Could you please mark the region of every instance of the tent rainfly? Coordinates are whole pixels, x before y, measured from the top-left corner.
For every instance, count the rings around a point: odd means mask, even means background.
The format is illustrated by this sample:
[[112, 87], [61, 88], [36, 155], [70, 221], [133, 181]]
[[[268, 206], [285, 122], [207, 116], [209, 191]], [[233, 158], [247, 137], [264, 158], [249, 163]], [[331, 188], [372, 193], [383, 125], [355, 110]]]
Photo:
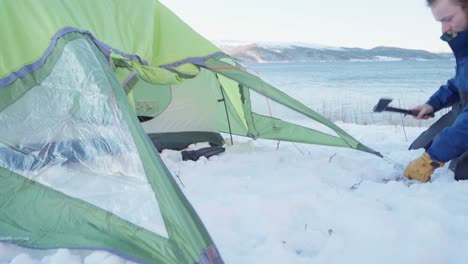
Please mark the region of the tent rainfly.
[[[215, 144], [224, 144], [220, 133], [230, 133], [243, 136], [350, 148], [377, 154], [341, 129], [306, 106], [248, 72], [234, 60], [194, 31], [157, 0], [126, 1], [122, 0], [76, 1], [48, 0], [3, 0], [0, 5], [0, 124], [0, 241], [40, 250], [60, 248], [106, 250], [139, 263], [218, 264], [224, 263], [207, 231], [160, 158], [155, 147], [181, 148], [189, 143], [206, 141]], [[257, 94], [328, 127], [332, 135], [254, 112], [252, 106], [253, 95]]]

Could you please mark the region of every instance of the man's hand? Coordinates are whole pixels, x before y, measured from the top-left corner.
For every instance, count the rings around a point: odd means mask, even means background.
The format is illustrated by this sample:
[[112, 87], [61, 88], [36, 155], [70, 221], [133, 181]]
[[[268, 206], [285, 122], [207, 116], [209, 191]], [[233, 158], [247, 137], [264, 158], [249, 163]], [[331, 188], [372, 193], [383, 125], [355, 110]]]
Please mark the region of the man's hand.
[[434, 109], [431, 105], [427, 104], [423, 104], [425, 105], [420, 105], [413, 108], [412, 110], [418, 110], [419, 112], [419, 114], [414, 118], [419, 119], [428, 119], [431, 117], [428, 115], [434, 112]]
[[431, 178], [431, 176], [435, 170], [440, 167], [444, 166], [445, 163], [433, 160], [430, 157], [426, 152], [420, 157], [410, 162], [404, 172], [404, 176], [410, 179], [418, 180], [422, 182], [428, 182]]

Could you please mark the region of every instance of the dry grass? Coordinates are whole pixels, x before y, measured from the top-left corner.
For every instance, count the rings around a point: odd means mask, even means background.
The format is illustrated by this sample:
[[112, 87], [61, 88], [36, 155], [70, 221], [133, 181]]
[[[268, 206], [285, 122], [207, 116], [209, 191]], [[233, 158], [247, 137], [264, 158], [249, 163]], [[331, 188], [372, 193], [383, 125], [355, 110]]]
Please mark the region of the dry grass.
[[384, 112], [378, 113], [372, 111], [372, 107], [364, 103], [362, 104], [346, 104], [341, 102], [331, 101], [323, 101], [320, 109], [316, 109], [316, 111], [328, 119], [334, 122], [339, 121], [347, 123], [352, 123], [364, 125], [372, 124], [391, 125], [399, 126], [400, 125], [411, 127], [428, 127], [431, 125], [443, 115], [451, 109], [444, 109], [435, 114], [435, 118], [431, 118], [427, 120], [418, 120], [410, 116], [404, 116], [403, 114], [390, 112]]

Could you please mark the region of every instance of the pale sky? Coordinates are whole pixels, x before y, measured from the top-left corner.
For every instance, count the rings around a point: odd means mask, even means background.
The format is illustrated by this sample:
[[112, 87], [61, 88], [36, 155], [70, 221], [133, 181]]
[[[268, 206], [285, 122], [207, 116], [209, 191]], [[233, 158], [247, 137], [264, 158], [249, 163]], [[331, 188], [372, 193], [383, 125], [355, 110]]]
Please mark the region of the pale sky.
[[416, 49], [421, 49], [438, 52], [450, 52], [448, 45], [440, 40], [441, 30], [440, 24], [435, 21], [425, 0], [355, 0], [351, 1], [343, 0], [294, 0], [284, 1], [262, 0], [235, 0], [231, 1], [221, 0], [161, 0], [161, 2], [174, 12], [195, 30], [209, 40], [227, 40], [265, 42], [300, 42], [313, 43], [332, 46], [370, 48], [381, 46], [389, 46]]

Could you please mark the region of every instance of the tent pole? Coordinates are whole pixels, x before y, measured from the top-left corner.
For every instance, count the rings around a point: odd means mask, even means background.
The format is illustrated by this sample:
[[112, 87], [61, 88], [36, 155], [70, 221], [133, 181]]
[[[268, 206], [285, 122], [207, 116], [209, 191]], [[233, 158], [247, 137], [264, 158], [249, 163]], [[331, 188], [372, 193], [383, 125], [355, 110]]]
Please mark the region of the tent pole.
[[230, 122], [229, 116], [227, 108], [224, 94], [222, 85], [223, 84], [219, 83], [219, 87], [221, 92], [222, 98], [223, 99], [218, 99], [218, 103], [219, 102], [223, 101], [225, 108], [226, 114], [229, 130], [230, 137], [231, 141], [231, 145], [233, 145], [233, 140], [231, 127]]

